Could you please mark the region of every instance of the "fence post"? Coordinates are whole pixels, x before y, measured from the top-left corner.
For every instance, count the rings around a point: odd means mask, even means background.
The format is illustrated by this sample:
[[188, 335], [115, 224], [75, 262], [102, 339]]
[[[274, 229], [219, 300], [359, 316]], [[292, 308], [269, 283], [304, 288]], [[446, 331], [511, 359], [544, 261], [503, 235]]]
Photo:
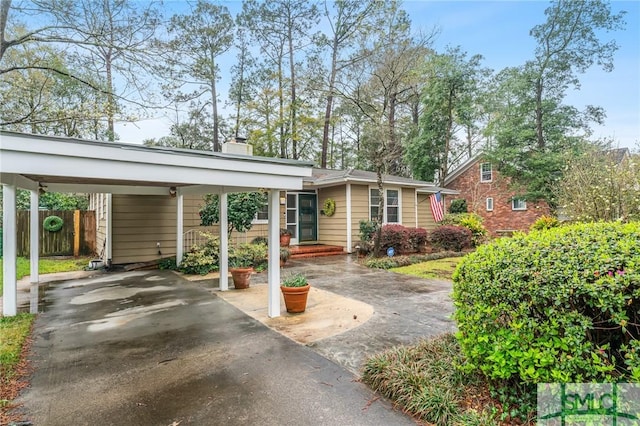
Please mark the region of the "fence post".
[[80, 210], [75, 210], [74, 213], [74, 233], [73, 254], [76, 258], [77, 257], [79, 256], [80, 248]]

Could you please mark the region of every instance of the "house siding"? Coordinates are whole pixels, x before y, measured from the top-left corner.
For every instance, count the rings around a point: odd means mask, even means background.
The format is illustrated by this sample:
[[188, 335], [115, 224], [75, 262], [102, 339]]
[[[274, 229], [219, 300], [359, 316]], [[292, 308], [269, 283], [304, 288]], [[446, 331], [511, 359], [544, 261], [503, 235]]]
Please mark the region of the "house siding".
[[[346, 184], [333, 187], [318, 189], [317, 193], [318, 207], [318, 237], [317, 242], [322, 244], [335, 245], [346, 247], [347, 239], [347, 228], [346, 224], [347, 217]], [[331, 198], [335, 201], [336, 208], [334, 214], [330, 217], [320, 214], [326, 199]]]
[[402, 188], [402, 216], [401, 221], [403, 226], [410, 227], [416, 227], [415, 200], [415, 188]]
[[[448, 207], [452, 200], [457, 198], [466, 200], [468, 211], [474, 212], [483, 217], [485, 226], [492, 236], [497, 236], [503, 233], [502, 231], [527, 230], [541, 215], [550, 215], [550, 209], [546, 202], [527, 202], [527, 210], [512, 210], [512, 199], [517, 193], [509, 188], [510, 179], [502, 176], [493, 168], [491, 182], [480, 182], [480, 164], [484, 162], [480, 160], [474, 163], [466, 170], [447, 184], [448, 188], [460, 191], [460, 195], [449, 197], [447, 201]], [[493, 198], [493, 211], [486, 211], [486, 198]]]
[[354, 247], [360, 239], [359, 224], [361, 220], [369, 221], [369, 186], [365, 185], [355, 185], [351, 185], [352, 229], [352, 239]]
[[437, 225], [434, 220], [430, 205], [430, 194], [423, 194], [419, 193], [417, 198], [418, 202], [418, 227], [426, 229], [431, 232]]

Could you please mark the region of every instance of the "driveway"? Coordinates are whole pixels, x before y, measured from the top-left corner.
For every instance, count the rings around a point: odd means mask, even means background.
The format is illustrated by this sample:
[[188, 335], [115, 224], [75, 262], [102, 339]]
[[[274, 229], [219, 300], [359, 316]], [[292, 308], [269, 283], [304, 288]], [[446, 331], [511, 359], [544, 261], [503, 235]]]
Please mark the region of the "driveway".
[[[46, 307], [36, 322], [33, 350], [35, 371], [30, 388], [20, 398], [26, 417], [36, 425], [130, 424], [151, 425], [191, 424], [336, 425], [390, 425], [415, 424], [410, 418], [395, 410], [358, 381], [357, 374], [367, 356], [398, 344], [407, 344], [454, 328], [451, 319], [450, 283], [414, 278], [359, 266], [347, 257], [340, 256], [289, 262], [283, 273], [304, 272], [315, 287], [374, 308], [366, 321], [347, 331], [337, 330], [304, 346], [274, 331], [218, 297], [214, 282], [189, 282], [169, 271], [150, 271], [107, 274], [50, 285], [45, 295]], [[256, 287], [266, 280], [265, 273], [253, 278]]]

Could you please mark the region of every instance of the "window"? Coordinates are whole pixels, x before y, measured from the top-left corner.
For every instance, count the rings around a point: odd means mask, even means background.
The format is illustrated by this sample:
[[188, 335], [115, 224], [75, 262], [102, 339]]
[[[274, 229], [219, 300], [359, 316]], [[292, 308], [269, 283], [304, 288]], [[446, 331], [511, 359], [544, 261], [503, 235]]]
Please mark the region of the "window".
[[518, 198], [513, 198], [512, 201], [512, 210], [526, 210], [526, 202], [524, 199]]
[[[400, 197], [400, 191], [395, 189], [384, 190], [385, 198], [385, 211], [383, 215], [383, 223], [400, 223], [401, 213], [400, 206], [401, 202]], [[379, 208], [379, 193], [377, 188], [370, 188], [369, 200], [370, 214], [370, 221], [377, 221]]]
[[486, 211], [493, 211], [493, 198], [486, 198]]
[[492, 180], [492, 167], [491, 163], [481, 163], [480, 166], [481, 182], [491, 182]]
[[254, 224], [263, 223], [268, 223], [269, 214], [268, 216], [269, 208], [268, 201], [265, 201], [260, 210], [259, 209], [255, 217], [253, 221]]

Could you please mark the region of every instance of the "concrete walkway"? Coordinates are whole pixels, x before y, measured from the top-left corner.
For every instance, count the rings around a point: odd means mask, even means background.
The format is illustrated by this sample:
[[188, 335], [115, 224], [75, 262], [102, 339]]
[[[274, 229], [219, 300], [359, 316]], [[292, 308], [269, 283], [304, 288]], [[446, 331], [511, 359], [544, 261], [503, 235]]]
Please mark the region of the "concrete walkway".
[[25, 417], [37, 424], [57, 425], [78, 424], [114, 424], [169, 425], [173, 424], [354, 425], [390, 425], [415, 424], [411, 419], [396, 411], [356, 380], [365, 357], [398, 344], [405, 344], [455, 328], [451, 320], [450, 282], [419, 279], [362, 267], [343, 256], [289, 261], [282, 274], [301, 272], [308, 276], [313, 288], [306, 314], [285, 314], [280, 318], [266, 318], [266, 273], [254, 275], [251, 289], [219, 293], [215, 279], [191, 282], [169, 271], [143, 271], [101, 275], [49, 285], [46, 294], [47, 305], [35, 324], [33, 355], [35, 370], [30, 388], [16, 402], [24, 404]]

